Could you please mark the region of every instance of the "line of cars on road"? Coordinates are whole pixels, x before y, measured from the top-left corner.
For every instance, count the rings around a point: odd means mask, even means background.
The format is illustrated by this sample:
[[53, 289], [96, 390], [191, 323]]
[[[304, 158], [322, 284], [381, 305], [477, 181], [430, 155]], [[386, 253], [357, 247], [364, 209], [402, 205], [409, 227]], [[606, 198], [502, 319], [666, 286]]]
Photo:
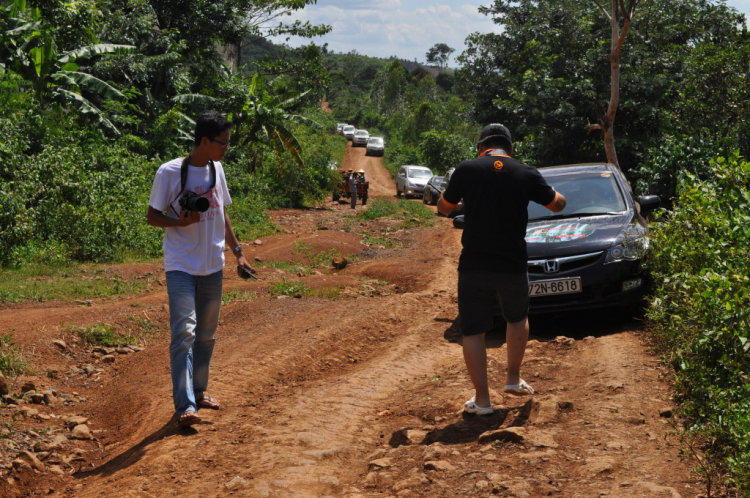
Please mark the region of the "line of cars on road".
[[[526, 239], [528, 255], [530, 313], [534, 314], [605, 307], [632, 307], [640, 304], [649, 284], [649, 277], [642, 267], [642, 261], [649, 247], [647, 216], [660, 206], [659, 196], [645, 195], [636, 198], [628, 181], [618, 168], [609, 163], [553, 166], [538, 168], [549, 184], [567, 197], [569, 203], [561, 213], [554, 213], [534, 203], [529, 203]], [[451, 168], [445, 175], [434, 175], [428, 166], [402, 165], [396, 176], [396, 197], [421, 197], [424, 204], [435, 205], [448, 184], [455, 168]], [[452, 214], [455, 228], [463, 228], [464, 216], [460, 206]]]
[[348, 140], [352, 142], [352, 147], [366, 147], [365, 156], [383, 156], [384, 152], [385, 143], [382, 137], [371, 137], [368, 131], [363, 129], [358, 129], [354, 126], [346, 123], [337, 123], [337, 132], [343, 136]]

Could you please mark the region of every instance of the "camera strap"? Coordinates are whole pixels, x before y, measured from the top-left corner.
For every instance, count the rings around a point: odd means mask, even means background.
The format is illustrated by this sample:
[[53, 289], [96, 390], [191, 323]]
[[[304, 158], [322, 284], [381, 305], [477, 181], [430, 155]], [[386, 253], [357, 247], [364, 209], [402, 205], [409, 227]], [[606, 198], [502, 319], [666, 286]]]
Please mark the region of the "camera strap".
[[[181, 167], [181, 182], [180, 195], [185, 191], [187, 181], [189, 164], [190, 159], [190, 155], [187, 155], [183, 160]], [[209, 160], [210, 171], [211, 173], [212, 182], [209, 188], [206, 192], [210, 192], [215, 186], [216, 182], [216, 174], [215, 165], [213, 161]]]
[[[183, 160], [181, 166], [180, 174], [180, 178], [181, 182], [180, 191], [175, 199], [176, 201], [185, 191], [187, 181], [189, 164], [190, 160], [190, 155], [187, 155]], [[206, 193], [214, 189], [216, 182], [216, 171], [214, 162], [209, 159], [209, 163], [212, 180], [211, 184], [209, 188]], [[170, 206], [177, 216], [179, 217], [179, 213], [174, 209], [173, 204], [174, 201], [170, 202]]]

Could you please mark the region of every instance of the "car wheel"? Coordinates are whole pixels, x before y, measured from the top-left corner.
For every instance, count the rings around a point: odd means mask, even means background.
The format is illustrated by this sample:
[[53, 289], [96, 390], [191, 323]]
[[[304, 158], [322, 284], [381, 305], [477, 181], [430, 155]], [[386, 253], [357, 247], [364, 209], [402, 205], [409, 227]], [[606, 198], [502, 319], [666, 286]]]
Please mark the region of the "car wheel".
[[401, 198], [401, 192], [398, 188], [397, 186], [396, 198]]

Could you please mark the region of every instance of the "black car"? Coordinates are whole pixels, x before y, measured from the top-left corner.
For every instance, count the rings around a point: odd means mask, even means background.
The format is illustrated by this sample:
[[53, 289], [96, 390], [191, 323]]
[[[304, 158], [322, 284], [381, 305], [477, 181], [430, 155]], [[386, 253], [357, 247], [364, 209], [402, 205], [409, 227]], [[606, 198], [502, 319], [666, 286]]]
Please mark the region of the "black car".
[[442, 188], [444, 176], [436, 176], [431, 177], [428, 181], [425, 187], [423, 195], [423, 204], [435, 205], [440, 197], [444, 188]]
[[[652, 195], [642, 196], [636, 202], [629, 184], [618, 168], [610, 164], [578, 164], [538, 168], [548, 183], [567, 198], [567, 206], [561, 213], [554, 213], [535, 203], [529, 203], [526, 239], [527, 244], [530, 304], [530, 313], [535, 313], [615, 306], [627, 306], [639, 302], [646, 288], [647, 278], [641, 267], [641, 259], [649, 246], [647, 222], [644, 217], [660, 205], [660, 197]], [[463, 214], [454, 218], [454, 227], [463, 228]]]

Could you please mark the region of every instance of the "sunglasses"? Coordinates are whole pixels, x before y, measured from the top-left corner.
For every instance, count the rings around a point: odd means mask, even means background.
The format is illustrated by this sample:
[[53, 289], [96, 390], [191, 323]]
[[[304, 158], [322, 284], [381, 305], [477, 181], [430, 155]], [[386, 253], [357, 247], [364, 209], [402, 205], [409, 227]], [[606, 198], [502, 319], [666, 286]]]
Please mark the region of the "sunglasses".
[[223, 141], [218, 140], [211, 138], [213, 139], [208, 139], [212, 142], [215, 142], [219, 144], [223, 147], [228, 147], [230, 143], [230, 141], [223, 142]]

